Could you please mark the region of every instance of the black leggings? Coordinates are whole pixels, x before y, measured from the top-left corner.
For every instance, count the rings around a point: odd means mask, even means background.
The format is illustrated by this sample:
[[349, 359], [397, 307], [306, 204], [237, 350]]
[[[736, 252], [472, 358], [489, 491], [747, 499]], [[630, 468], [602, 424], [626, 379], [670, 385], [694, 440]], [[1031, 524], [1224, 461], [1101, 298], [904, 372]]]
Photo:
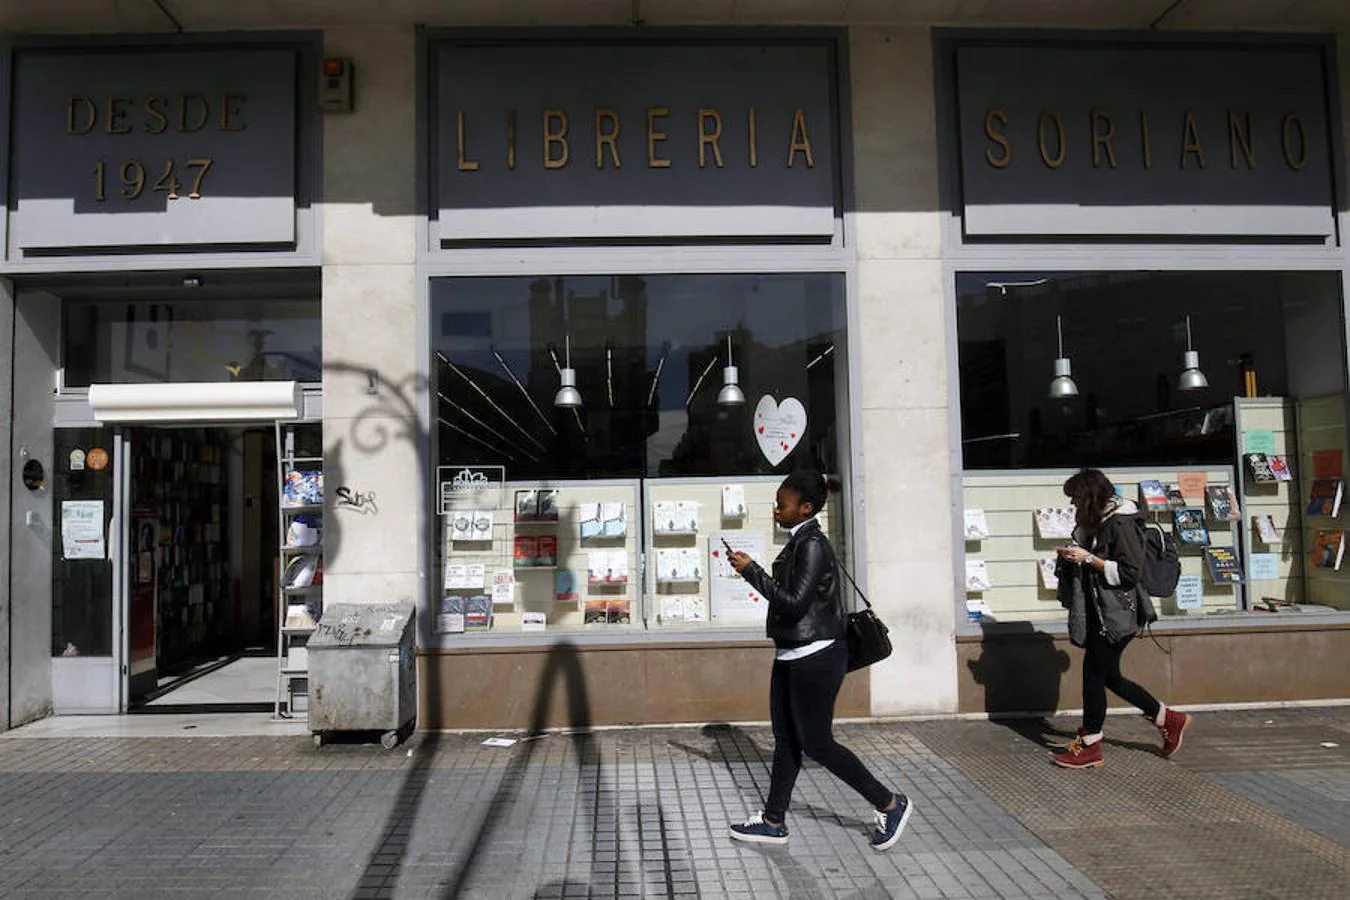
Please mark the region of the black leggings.
[[771, 679], [771, 718], [775, 741], [769, 794], [763, 814], [777, 823], [784, 820], [804, 754], [817, 762], [860, 794], [876, 809], [882, 809], [892, 803], [893, 793], [878, 781], [852, 752], [833, 739], [832, 728], [835, 701], [846, 672], [847, 648], [844, 640], [836, 640], [830, 647], [797, 660], [774, 662]]
[[1122, 654], [1131, 641], [1131, 636], [1113, 645], [1093, 627], [1085, 645], [1085, 656], [1082, 667], [1083, 727], [1086, 734], [1097, 734], [1101, 732], [1105, 721], [1107, 706], [1106, 690], [1110, 689], [1113, 693], [1142, 710], [1151, 721], [1155, 720], [1160, 708], [1159, 702], [1143, 687], [1123, 677], [1120, 668]]

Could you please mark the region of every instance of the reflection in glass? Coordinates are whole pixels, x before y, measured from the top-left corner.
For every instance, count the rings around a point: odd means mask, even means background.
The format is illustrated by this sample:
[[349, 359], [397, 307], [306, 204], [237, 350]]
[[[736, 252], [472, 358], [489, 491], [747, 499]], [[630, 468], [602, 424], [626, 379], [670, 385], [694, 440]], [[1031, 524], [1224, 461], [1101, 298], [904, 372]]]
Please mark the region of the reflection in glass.
[[318, 299], [173, 301], [162, 302], [72, 301], [65, 303], [64, 347], [65, 385], [80, 388], [95, 383], [274, 381], [317, 382], [321, 380], [322, 348], [320, 306]]
[[[1119, 272], [962, 273], [956, 276], [963, 456], [965, 469], [1091, 466], [1232, 464], [1235, 452], [1233, 396], [1321, 396], [1344, 391], [1344, 351], [1339, 276], [1333, 272]], [[1072, 357], [1077, 396], [1047, 396], [1058, 351], [1056, 324], [1062, 316], [1064, 353]], [[1192, 364], [1188, 351], [1205, 360], [1203, 386], [1194, 376], [1178, 384], [1183, 367]]]
[[[505, 464], [509, 479], [766, 474], [807, 466], [836, 472], [842, 450], [836, 411], [845, 410], [843, 277], [833, 273], [770, 275], [591, 276], [439, 279], [432, 284], [432, 342], [441, 464]], [[791, 447], [768, 448], [751, 425], [762, 397], [773, 407], [792, 397], [806, 409], [805, 432], [786, 439]], [[555, 406], [568, 344], [581, 406]], [[746, 404], [718, 404], [726, 367], [734, 365]]]

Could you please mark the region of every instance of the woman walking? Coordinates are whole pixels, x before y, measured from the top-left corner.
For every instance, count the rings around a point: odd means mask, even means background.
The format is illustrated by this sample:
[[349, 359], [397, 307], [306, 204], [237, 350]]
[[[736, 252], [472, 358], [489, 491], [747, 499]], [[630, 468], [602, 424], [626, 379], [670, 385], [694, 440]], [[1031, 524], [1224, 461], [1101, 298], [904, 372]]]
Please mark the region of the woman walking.
[[847, 670], [847, 649], [843, 629], [844, 618], [835, 556], [815, 517], [826, 504], [827, 489], [824, 477], [813, 470], [791, 473], [778, 488], [773, 519], [792, 534], [768, 574], [746, 554], [727, 550], [731, 564], [753, 588], [768, 600], [766, 631], [776, 647], [770, 686], [770, 706], [774, 745], [769, 794], [764, 811], [745, 822], [730, 825], [730, 836], [736, 840], [769, 844], [785, 844], [789, 838], [785, 817], [804, 754], [817, 762], [864, 797], [874, 809], [875, 829], [869, 840], [873, 850], [885, 851], [896, 845], [913, 809], [906, 795], [884, 787], [852, 752], [835, 741], [832, 730], [835, 701]]
[[1170, 757], [1181, 747], [1183, 736], [1192, 716], [1169, 709], [1141, 686], [1123, 677], [1120, 667], [1122, 655], [1139, 628], [1140, 593], [1145, 591], [1139, 577], [1144, 560], [1142, 515], [1133, 501], [1117, 497], [1113, 485], [1100, 470], [1085, 468], [1065, 481], [1064, 492], [1077, 511], [1072, 545], [1057, 548], [1061, 561], [1060, 599], [1068, 608], [1071, 643], [1086, 650], [1082, 666], [1083, 723], [1077, 735], [1052, 761], [1065, 768], [1099, 767], [1103, 764], [1102, 741], [1107, 704], [1106, 689], [1139, 708], [1161, 732], [1163, 757]]

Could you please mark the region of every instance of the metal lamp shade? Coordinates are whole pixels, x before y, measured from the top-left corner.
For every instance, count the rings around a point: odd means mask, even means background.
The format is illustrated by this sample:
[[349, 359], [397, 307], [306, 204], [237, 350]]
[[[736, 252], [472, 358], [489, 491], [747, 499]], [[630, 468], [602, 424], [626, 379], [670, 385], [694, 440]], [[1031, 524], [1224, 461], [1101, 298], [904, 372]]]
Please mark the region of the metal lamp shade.
[[1184, 352], [1183, 359], [1183, 369], [1178, 380], [1178, 391], [1194, 391], [1208, 388], [1209, 384], [1206, 377], [1199, 367], [1198, 351], [1189, 350]]
[[583, 404], [582, 398], [576, 387], [576, 371], [569, 367], [560, 370], [560, 387], [555, 395], [554, 402], [555, 407], [564, 408], [580, 408]]
[[717, 403], [721, 406], [733, 406], [744, 405], [746, 401], [745, 395], [738, 384], [738, 367], [729, 365], [724, 367], [723, 374], [724, 384], [717, 396]]
[[1079, 392], [1071, 373], [1071, 364], [1069, 358], [1059, 358], [1054, 361], [1054, 370], [1055, 376], [1050, 384], [1048, 396], [1052, 399], [1062, 399], [1077, 396]]

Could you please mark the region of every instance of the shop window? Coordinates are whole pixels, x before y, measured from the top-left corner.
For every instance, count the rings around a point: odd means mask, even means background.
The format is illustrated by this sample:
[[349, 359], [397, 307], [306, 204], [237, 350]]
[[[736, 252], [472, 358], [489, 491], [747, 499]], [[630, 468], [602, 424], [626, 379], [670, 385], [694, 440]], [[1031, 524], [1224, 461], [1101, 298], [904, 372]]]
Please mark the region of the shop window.
[[[1326, 272], [1170, 272], [964, 273], [956, 277], [963, 458], [966, 470], [1077, 467], [1234, 464], [1237, 456], [1232, 398], [1236, 396], [1315, 396], [1343, 391], [1344, 360], [1338, 273]], [[1076, 395], [1051, 397], [1054, 361], [1068, 358]], [[1206, 387], [1181, 379], [1187, 347], [1196, 351]]]
[[[767, 563], [787, 536], [772, 525], [773, 490], [786, 472], [802, 467], [838, 473], [847, 450], [843, 277], [838, 274], [575, 276], [436, 280], [432, 286], [431, 320], [441, 518], [438, 544], [446, 586], [434, 618], [437, 632], [763, 623], [763, 612], [726, 571], [720, 536], [752, 549]], [[459, 503], [448, 481], [465, 471], [489, 478], [481, 498]], [[835, 513], [831, 530], [838, 542], [843, 518]]]
[[321, 381], [322, 354], [320, 304], [319, 299], [282, 299], [274, 300], [208, 300], [152, 302], [103, 300], [67, 302], [63, 309], [63, 362], [65, 387], [85, 387], [94, 383], [216, 382], [241, 381]]

